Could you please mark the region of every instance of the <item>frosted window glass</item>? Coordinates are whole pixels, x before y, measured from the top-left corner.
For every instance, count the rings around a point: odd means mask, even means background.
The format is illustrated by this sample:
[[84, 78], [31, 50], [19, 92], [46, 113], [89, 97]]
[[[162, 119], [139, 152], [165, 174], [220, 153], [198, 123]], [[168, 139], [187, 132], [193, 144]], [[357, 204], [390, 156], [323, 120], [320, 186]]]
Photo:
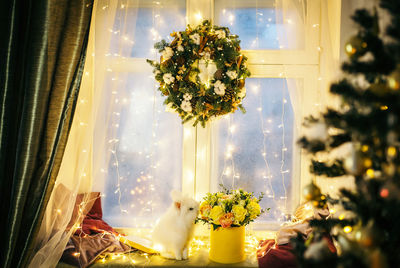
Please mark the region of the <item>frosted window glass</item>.
[[246, 80], [247, 95], [243, 102], [247, 110], [247, 114], [236, 113], [219, 121], [217, 138], [218, 150], [217, 161], [214, 166], [216, 176], [215, 180], [229, 188], [240, 188], [257, 193], [264, 192], [265, 196], [261, 205], [265, 208], [270, 207], [271, 211], [260, 218], [259, 221], [278, 221], [284, 219], [285, 208], [291, 204], [293, 181], [298, 175], [291, 172], [292, 167], [294, 115], [285, 79], [271, 79], [267, 78], [257, 79], [251, 78]]
[[154, 54], [153, 48], [155, 43], [164, 39], [168, 41], [172, 41], [170, 33], [174, 31], [181, 31], [185, 29], [186, 25], [186, 0], [161, 1], [151, 1], [142, 0], [138, 1], [127, 1], [137, 3], [142, 7], [138, 9], [134, 6], [129, 9], [129, 5], [123, 9], [118, 9], [115, 20], [113, 31], [115, 38], [112, 39], [111, 46], [111, 55], [118, 54], [124, 57], [148, 58], [152, 58]]
[[[277, 17], [282, 17], [282, 14], [278, 14], [273, 1], [269, 0], [250, 1], [230, 0], [215, 0], [215, 20], [218, 25], [229, 27], [232, 34], [237, 34], [241, 42], [241, 48], [247, 50], [253, 49], [266, 50], [289, 49], [304, 49], [304, 33], [299, 30], [304, 27], [296, 27], [295, 19], [289, 20], [284, 23], [277, 21]], [[302, 20], [301, 16], [295, 10], [290, 16]], [[287, 40], [290, 35], [290, 42]]]
[[[104, 102], [101, 106], [102, 112], [101, 124], [108, 126], [104, 141], [105, 155], [95, 156], [102, 158], [103, 166], [102, 171], [105, 175], [103, 190], [103, 208], [105, 221], [112, 226], [135, 227], [149, 227], [166, 209], [170, 202], [170, 189], [181, 189], [182, 155], [182, 126], [179, 117], [175, 114], [166, 112], [163, 104], [164, 98], [156, 88], [156, 84], [150, 66], [139, 73], [118, 71], [118, 68], [109, 68], [105, 73], [105, 93]], [[131, 1], [119, 1], [114, 24], [111, 35], [109, 53], [110, 58], [149, 58], [154, 59], [159, 57], [153, 48], [155, 42], [168, 38], [170, 32], [185, 29], [186, 0]], [[94, 135], [102, 136], [103, 132]]]
[[[119, 76], [125, 85], [119, 94], [125, 96], [118, 101], [123, 103], [122, 108], [118, 111], [120, 119], [117, 132], [112, 136], [119, 141], [114, 148], [110, 147], [116, 153], [110, 153], [106, 180], [104, 190], [104, 218], [111, 226], [137, 227], [152, 223], [166, 208], [170, 201], [169, 193], [171, 189], [181, 189], [181, 175], [182, 128], [180, 120], [175, 114], [167, 113], [163, 104], [163, 98], [154, 89], [154, 79], [149, 75], [127, 73], [123, 73]], [[110, 83], [115, 82], [111, 79]]]

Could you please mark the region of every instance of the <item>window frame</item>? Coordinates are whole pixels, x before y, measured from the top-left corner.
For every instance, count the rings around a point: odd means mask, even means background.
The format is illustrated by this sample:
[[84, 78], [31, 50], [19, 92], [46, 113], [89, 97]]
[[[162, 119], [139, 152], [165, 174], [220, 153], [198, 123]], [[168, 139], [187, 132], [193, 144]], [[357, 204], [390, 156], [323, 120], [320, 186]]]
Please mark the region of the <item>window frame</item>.
[[[315, 0], [307, 2], [307, 11], [305, 32], [306, 36], [304, 49], [294, 50], [241, 50], [248, 59], [248, 66], [252, 74], [252, 78], [283, 78], [281, 77], [300, 79], [304, 81], [301, 95], [308, 98], [303, 97], [302, 106], [314, 105], [316, 99], [311, 96], [316, 93], [319, 85], [315, 82], [319, 76], [320, 70], [319, 64], [320, 60], [320, 27], [315, 27], [321, 24], [320, 12], [321, 0]], [[182, 162], [182, 174], [181, 178], [182, 192], [199, 200], [213, 188], [212, 178], [216, 177], [211, 168], [211, 164], [217, 156], [216, 152], [217, 146], [214, 141], [216, 133], [215, 122], [212, 122], [205, 127], [194, 127], [190, 124], [183, 125]], [[147, 63], [145, 58], [114, 57], [110, 56], [105, 58], [111, 69], [115, 72], [125, 72], [149, 74], [153, 68]], [[198, 24], [203, 18], [214, 18], [214, 0], [186, 0], [187, 24]], [[302, 168], [297, 171], [299, 179], [293, 179], [293, 194], [295, 202], [300, 202], [300, 189], [309, 182], [311, 177], [308, 169]], [[300, 161], [299, 167], [304, 167], [308, 162], [308, 158], [299, 147], [293, 147], [293, 161]], [[255, 224], [256, 229], [277, 229], [276, 225]], [[255, 0], [245, 2], [249, 7], [253, 7]], [[301, 129], [297, 136], [301, 134]]]
[[[248, 57], [248, 66], [252, 74], [251, 78], [280, 78], [284, 77], [290, 79], [303, 79], [303, 88], [301, 93], [302, 98], [302, 106], [315, 105], [315, 98], [309, 96], [315, 96], [318, 88], [318, 83], [315, 83], [319, 75], [319, 68], [320, 54], [319, 43], [320, 31], [320, 0], [312, 0], [307, 5], [307, 11], [305, 32], [307, 36], [304, 49], [294, 50], [242, 50], [243, 54]], [[183, 192], [200, 200], [203, 195], [213, 189], [212, 178], [217, 177], [217, 174], [212, 174], [211, 163], [215, 162], [217, 156], [216, 152], [218, 145], [212, 142], [216, 140], [215, 122], [211, 122], [206, 128], [198, 127], [193, 128], [190, 124], [184, 125], [184, 129], [182, 179], [182, 188]], [[308, 164], [308, 158], [299, 147], [293, 146], [293, 152], [294, 156], [292, 161], [298, 161], [299, 170], [291, 172], [299, 179], [293, 179], [292, 196], [296, 203], [300, 203], [300, 189], [309, 182], [311, 177], [308, 169], [302, 168]], [[214, 0], [187, 0], [187, 8], [189, 23], [198, 23], [198, 18], [194, 17], [193, 14], [207, 14], [211, 9], [212, 13], [208, 16], [214, 18]], [[279, 224], [254, 223], [255, 229], [276, 229]], [[301, 130], [295, 136], [299, 137], [303, 131]], [[248, 7], [254, 1], [248, 1]], [[303, 118], [303, 113], [298, 118]]]

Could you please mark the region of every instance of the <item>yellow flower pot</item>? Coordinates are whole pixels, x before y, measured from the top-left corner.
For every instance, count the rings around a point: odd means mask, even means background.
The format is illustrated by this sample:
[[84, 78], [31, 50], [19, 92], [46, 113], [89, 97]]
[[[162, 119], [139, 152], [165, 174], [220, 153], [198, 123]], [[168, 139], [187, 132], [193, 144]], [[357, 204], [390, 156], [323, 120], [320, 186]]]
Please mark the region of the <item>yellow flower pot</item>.
[[219, 228], [215, 230], [211, 227], [210, 240], [210, 248], [209, 257], [212, 261], [225, 264], [232, 263], [243, 262], [246, 258], [244, 248], [245, 250], [245, 226], [240, 226], [242, 227]]

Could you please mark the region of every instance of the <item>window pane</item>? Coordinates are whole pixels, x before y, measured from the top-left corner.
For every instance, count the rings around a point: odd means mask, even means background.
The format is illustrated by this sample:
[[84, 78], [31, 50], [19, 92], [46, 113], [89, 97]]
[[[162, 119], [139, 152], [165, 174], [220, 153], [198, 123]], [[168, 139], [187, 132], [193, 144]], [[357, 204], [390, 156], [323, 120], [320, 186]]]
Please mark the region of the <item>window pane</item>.
[[127, 72], [120, 57], [157, 58], [157, 54], [153, 47], [155, 42], [168, 38], [171, 31], [185, 29], [186, 0], [159, 0], [155, 1], [135, 0], [118, 1], [116, 13], [112, 29], [108, 29], [110, 33], [110, 45], [107, 56], [112, 66], [106, 66], [103, 102], [100, 108], [101, 115], [98, 119], [98, 128], [95, 134], [97, 142], [94, 153], [98, 163], [102, 163], [101, 172], [104, 176], [104, 182], [94, 188], [101, 190], [104, 195], [103, 202], [104, 218], [111, 226], [134, 227], [149, 227], [165, 210], [170, 202], [169, 192], [173, 189], [181, 189], [182, 157], [182, 127], [179, 117], [175, 114], [165, 112], [164, 99], [156, 89], [155, 81], [150, 66], [146, 63], [134, 63], [147, 65], [136, 69], [141, 73]]
[[137, 227], [151, 224], [167, 207], [170, 201], [169, 193], [171, 189], [181, 189], [181, 174], [182, 128], [180, 120], [176, 114], [167, 113], [163, 104], [163, 97], [156, 91], [153, 78], [148, 74], [119, 73], [107, 76], [106, 88], [113, 88], [115, 83], [119, 83], [117, 97], [112, 96], [114, 92], [109, 92], [108, 102], [103, 107], [110, 107], [109, 113], [114, 114], [108, 123], [108, 131], [105, 143], [108, 150], [104, 157], [107, 167], [105, 169], [106, 175], [103, 192], [105, 194], [103, 207], [105, 220], [112, 226]]
[[256, 193], [265, 192], [265, 197], [261, 204], [264, 209], [270, 207], [271, 211], [260, 218], [261, 221], [277, 221], [282, 220], [292, 202], [293, 179], [298, 179], [299, 174], [292, 174], [294, 132], [294, 115], [285, 79], [247, 79], [247, 95], [243, 102], [247, 111], [246, 115], [238, 112], [219, 121], [217, 138], [218, 152], [217, 165], [214, 166], [214, 172], [218, 181], [214, 185], [221, 183], [230, 188], [242, 188]]
[[159, 0], [155, 1], [141, 0], [127, 0], [120, 3], [127, 3], [121, 8], [119, 7], [116, 14], [110, 50], [111, 55], [119, 55], [124, 57], [153, 58], [155, 53], [153, 49], [155, 43], [163, 39], [172, 41], [170, 32], [184, 30], [186, 25], [186, 0]]
[[304, 21], [304, 17], [301, 13], [304, 9], [301, 4], [288, 10], [283, 20], [283, 13], [275, 8], [275, 0], [244, 1], [234, 0], [215, 0], [215, 20], [218, 25], [229, 27], [232, 34], [237, 34], [241, 40], [241, 45], [242, 49], [266, 49], [270, 50], [285, 49], [304, 49], [304, 38], [303, 27], [297, 27]]

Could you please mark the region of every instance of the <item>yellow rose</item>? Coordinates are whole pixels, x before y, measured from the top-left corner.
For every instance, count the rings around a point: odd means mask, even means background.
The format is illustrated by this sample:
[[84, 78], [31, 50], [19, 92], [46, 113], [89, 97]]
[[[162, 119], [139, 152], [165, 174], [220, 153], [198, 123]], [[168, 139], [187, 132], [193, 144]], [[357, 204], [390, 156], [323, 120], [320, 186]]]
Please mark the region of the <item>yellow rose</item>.
[[246, 216], [247, 212], [247, 211], [243, 206], [239, 205], [235, 205], [232, 207], [232, 211], [235, 216], [235, 224], [238, 224], [244, 220]]
[[212, 208], [209, 203], [208, 201], [205, 201], [201, 203], [200, 208], [200, 212], [203, 217], [208, 218], [210, 214], [210, 212]]
[[219, 220], [220, 218], [224, 213], [224, 212], [221, 206], [216, 206], [212, 208], [210, 212], [210, 215], [209, 215], [211, 219], [212, 219], [215, 224], [219, 224]]
[[247, 206], [248, 212], [249, 210], [250, 217], [251, 219], [255, 219], [256, 217], [260, 215], [261, 211], [261, 207], [260, 206], [257, 202], [253, 201], [251, 201]]

